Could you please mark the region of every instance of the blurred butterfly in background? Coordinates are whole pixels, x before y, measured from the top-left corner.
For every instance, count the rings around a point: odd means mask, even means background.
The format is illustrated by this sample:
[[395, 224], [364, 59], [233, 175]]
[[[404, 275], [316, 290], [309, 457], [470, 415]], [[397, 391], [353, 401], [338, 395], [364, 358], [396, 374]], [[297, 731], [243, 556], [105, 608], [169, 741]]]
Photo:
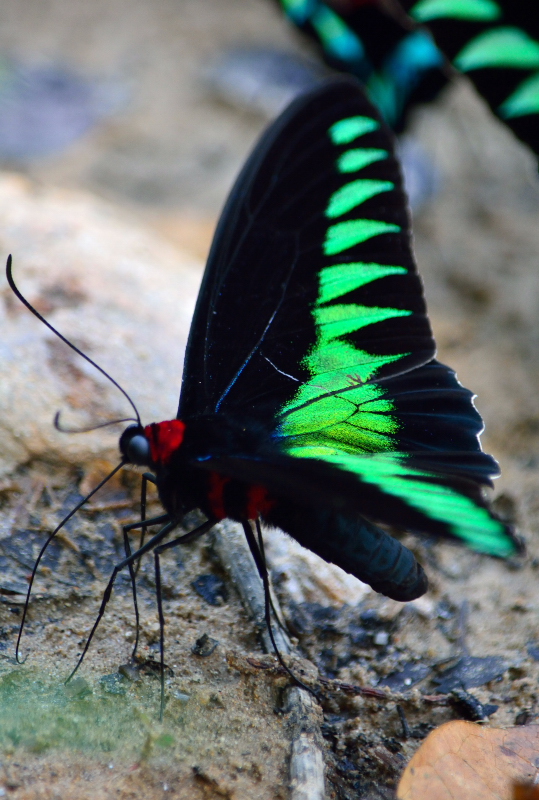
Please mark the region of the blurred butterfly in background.
[[314, 41], [327, 64], [333, 68], [353, 74], [361, 80], [368, 96], [391, 127], [399, 132], [405, 127], [409, 113], [417, 103], [430, 102], [457, 72], [465, 74], [496, 115], [538, 155], [539, 151], [539, 9], [527, 0], [374, 0], [277, 0], [286, 17]]

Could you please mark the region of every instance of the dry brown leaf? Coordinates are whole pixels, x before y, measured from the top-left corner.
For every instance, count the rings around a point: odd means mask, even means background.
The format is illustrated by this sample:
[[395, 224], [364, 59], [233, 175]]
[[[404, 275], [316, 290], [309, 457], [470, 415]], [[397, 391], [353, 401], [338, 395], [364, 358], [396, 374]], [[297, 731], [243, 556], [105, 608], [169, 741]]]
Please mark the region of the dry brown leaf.
[[514, 785], [512, 800], [539, 800], [539, 786], [537, 785], [519, 783]]
[[518, 782], [532, 782], [539, 773], [539, 725], [522, 726], [506, 729], [485, 728], [471, 722], [453, 721], [440, 726], [430, 734], [408, 764], [399, 783], [397, 794], [398, 800], [513, 800], [513, 785]]

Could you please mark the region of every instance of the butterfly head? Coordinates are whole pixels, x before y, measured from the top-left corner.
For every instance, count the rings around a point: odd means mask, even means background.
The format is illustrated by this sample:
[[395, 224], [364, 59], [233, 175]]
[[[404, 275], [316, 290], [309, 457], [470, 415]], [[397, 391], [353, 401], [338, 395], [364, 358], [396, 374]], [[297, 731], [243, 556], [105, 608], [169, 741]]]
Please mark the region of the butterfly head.
[[121, 454], [126, 463], [155, 468], [166, 465], [170, 460], [172, 456], [181, 446], [185, 425], [182, 421], [176, 419], [153, 424], [143, 427], [137, 424], [129, 426], [122, 434], [119, 444]]

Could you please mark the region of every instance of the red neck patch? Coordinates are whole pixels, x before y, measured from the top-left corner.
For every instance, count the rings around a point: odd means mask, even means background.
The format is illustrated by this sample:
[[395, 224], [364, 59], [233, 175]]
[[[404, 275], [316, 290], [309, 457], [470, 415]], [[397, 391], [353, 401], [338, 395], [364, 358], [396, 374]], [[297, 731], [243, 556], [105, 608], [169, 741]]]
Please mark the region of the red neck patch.
[[144, 428], [144, 433], [149, 443], [152, 462], [157, 465], [166, 464], [170, 459], [173, 454], [181, 445], [185, 428], [185, 424], [181, 421], [177, 419], [158, 423], [152, 423]]

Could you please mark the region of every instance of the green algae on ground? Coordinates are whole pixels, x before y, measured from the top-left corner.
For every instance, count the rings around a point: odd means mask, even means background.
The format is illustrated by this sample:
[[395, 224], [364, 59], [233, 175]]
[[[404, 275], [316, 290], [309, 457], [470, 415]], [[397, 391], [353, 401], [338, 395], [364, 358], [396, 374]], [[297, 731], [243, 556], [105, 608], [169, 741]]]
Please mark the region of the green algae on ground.
[[66, 685], [58, 678], [32, 667], [17, 666], [0, 674], [0, 752], [12, 752], [16, 748], [23, 748], [36, 754], [53, 748], [110, 753], [118, 751], [126, 758], [148, 757], [154, 750], [171, 747], [176, 737], [168, 730], [173, 727], [178, 731], [182, 721], [184, 726], [197, 711], [197, 702], [175, 704], [173, 695], [163, 724], [157, 722], [159, 703], [159, 686], [157, 681], [149, 679], [132, 684], [118, 675], [109, 676], [91, 685], [84, 679], [78, 678]]

